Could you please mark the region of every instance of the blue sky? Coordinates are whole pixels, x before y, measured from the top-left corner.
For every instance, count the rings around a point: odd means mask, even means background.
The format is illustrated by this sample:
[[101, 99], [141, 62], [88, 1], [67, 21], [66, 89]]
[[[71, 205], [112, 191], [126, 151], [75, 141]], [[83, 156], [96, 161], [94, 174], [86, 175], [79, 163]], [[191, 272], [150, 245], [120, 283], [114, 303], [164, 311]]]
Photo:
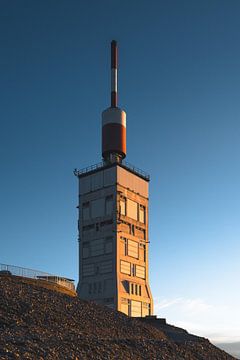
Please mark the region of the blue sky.
[[127, 160], [151, 174], [150, 217], [150, 279], [157, 314], [172, 323], [214, 340], [234, 341], [240, 339], [239, 283], [240, 265], [239, 259], [240, 167], [239, 159], [240, 143], [240, 108], [239, 104], [240, 84], [240, 2], [236, 0], [166, 1], [58, 1], [2, 1], [0, 5], [0, 63], [1, 122], [0, 143], [1, 173], [0, 181], [1, 193], [0, 262], [38, 269], [71, 277], [77, 279], [77, 181], [72, 171], [101, 161], [101, 113], [110, 103], [110, 71], [109, 46], [112, 39], [118, 40], [120, 53], [119, 84], [119, 105], [127, 111]]

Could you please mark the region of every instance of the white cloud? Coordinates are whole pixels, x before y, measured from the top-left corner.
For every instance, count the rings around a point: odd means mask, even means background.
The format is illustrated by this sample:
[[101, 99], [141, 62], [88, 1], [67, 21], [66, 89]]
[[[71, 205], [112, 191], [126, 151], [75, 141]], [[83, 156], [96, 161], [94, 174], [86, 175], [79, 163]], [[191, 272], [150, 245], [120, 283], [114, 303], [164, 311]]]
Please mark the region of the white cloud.
[[209, 338], [212, 342], [218, 342], [225, 341], [223, 342], [240, 341], [240, 318], [235, 314], [230, 306], [210, 304], [204, 299], [198, 298], [191, 298], [178, 297], [170, 299], [168, 298], [162, 299], [154, 299], [154, 313], [160, 317], [165, 317], [168, 323], [184, 328], [189, 332], [197, 335]]
[[172, 307], [172, 306], [177, 307], [182, 311], [180, 312], [194, 313], [205, 312], [213, 307], [211, 305], [206, 303], [203, 299], [195, 298], [197, 299], [187, 299], [179, 297], [180, 298], [172, 299], [165, 299], [161, 300], [155, 299], [154, 302], [155, 312], [161, 312], [162, 309]]

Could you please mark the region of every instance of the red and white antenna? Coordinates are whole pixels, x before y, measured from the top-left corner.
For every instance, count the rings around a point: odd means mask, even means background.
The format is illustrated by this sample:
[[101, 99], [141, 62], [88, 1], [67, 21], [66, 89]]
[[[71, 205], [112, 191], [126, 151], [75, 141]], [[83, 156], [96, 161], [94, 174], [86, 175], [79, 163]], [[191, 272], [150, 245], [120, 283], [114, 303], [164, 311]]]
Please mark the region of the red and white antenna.
[[118, 54], [117, 43], [114, 39], [111, 43], [111, 107], [103, 111], [102, 116], [102, 154], [104, 161], [109, 162], [121, 162], [122, 159], [126, 157], [126, 113], [118, 107], [117, 75], [118, 67]]

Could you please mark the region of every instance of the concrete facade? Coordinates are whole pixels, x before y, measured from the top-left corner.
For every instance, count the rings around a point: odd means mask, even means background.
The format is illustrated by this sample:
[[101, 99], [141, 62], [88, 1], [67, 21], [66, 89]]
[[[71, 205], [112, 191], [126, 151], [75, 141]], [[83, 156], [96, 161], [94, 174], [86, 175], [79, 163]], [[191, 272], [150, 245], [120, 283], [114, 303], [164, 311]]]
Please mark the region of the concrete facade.
[[94, 301], [98, 303], [103, 304], [133, 317], [143, 317], [153, 314], [153, 302], [148, 279], [148, 247], [149, 243], [148, 236], [148, 191], [149, 179], [135, 171], [120, 163], [113, 163], [78, 173], [79, 183], [79, 220], [78, 224], [79, 232], [79, 281], [77, 291], [81, 298]]

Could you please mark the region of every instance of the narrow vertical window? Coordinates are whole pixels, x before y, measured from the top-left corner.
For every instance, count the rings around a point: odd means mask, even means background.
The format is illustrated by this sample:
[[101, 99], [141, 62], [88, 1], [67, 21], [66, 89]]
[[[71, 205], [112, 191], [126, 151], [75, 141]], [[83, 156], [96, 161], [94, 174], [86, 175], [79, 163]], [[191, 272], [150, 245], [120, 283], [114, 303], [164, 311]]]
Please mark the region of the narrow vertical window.
[[145, 207], [142, 205], [140, 205], [139, 208], [139, 220], [141, 223], [145, 223]]
[[133, 224], [131, 224], [131, 235], [135, 235], [135, 228]]
[[135, 284], [135, 294], [138, 295], [138, 286], [139, 285]]
[[105, 207], [105, 211], [106, 215], [112, 215], [113, 211], [113, 196], [111, 195], [106, 197]]
[[132, 276], [135, 276], [136, 272], [136, 265], [134, 264], [132, 264]]
[[122, 237], [121, 238], [121, 254], [125, 256], [127, 255], [127, 239]]
[[82, 209], [82, 217], [83, 221], [91, 219], [90, 218], [90, 203], [88, 202], [84, 203], [83, 202]]
[[131, 294], [134, 294], [134, 284], [131, 284]]
[[125, 198], [121, 198], [120, 201], [120, 214], [126, 216], [126, 200]]
[[88, 285], [88, 291], [90, 295], [92, 292], [92, 284], [90, 282]]

